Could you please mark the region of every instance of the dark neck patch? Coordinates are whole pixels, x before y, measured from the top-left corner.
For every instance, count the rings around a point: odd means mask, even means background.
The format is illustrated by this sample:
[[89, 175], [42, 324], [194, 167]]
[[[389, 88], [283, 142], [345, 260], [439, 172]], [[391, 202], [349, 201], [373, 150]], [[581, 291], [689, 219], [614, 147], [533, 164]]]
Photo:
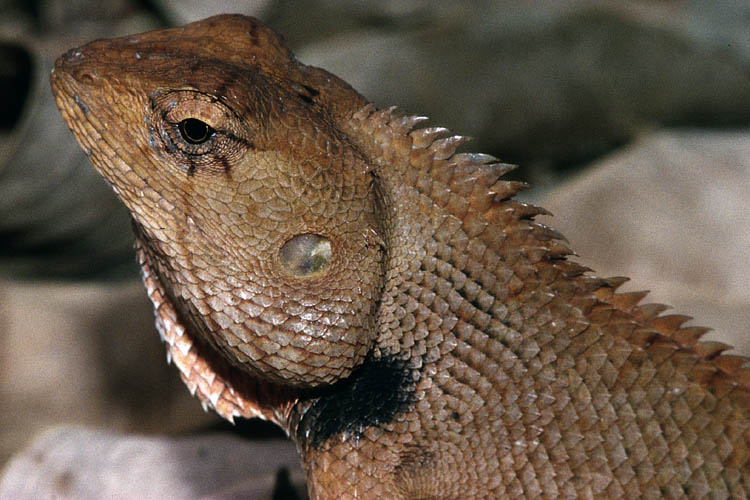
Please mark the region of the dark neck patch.
[[350, 377], [331, 386], [322, 393], [318, 393], [298, 407], [302, 413], [296, 431], [297, 442], [305, 446], [318, 447], [331, 438], [343, 434], [349, 437], [357, 437], [362, 435], [367, 427], [378, 426], [391, 422], [398, 413], [412, 410], [416, 401], [415, 396], [416, 372], [407, 367], [407, 362], [393, 356], [379, 359], [368, 358]]

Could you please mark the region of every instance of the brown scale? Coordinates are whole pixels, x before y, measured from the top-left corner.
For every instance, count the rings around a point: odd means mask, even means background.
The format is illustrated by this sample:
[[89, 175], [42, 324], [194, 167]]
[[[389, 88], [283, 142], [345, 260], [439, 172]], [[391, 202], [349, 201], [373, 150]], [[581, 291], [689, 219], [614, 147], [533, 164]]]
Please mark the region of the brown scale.
[[567, 258], [571, 253], [557, 232], [533, 220], [545, 210], [511, 199], [525, 184], [500, 179], [511, 167], [487, 155], [455, 152], [467, 139], [439, 127], [414, 128], [426, 118], [377, 109], [335, 76], [297, 62], [278, 36], [255, 19], [223, 15], [180, 28], [94, 42], [60, 57], [51, 78], [57, 102], [74, 135], [133, 215], [139, 263], [161, 337], [189, 390], [225, 419], [259, 417], [278, 423], [298, 445], [312, 498], [745, 498], [750, 490], [750, 405], [745, 357], [723, 355], [725, 344], [699, 341], [706, 328], [683, 325], [689, 317], [663, 314], [664, 305], [640, 304], [645, 292], [616, 293], [624, 278], [601, 279]]

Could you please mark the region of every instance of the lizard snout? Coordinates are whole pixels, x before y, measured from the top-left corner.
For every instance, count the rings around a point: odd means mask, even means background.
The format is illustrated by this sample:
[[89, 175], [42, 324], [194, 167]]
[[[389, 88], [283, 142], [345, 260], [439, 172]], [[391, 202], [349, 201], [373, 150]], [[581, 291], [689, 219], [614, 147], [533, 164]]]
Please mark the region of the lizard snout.
[[75, 48], [66, 52], [56, 60], [52, 74], [53, 86], [55, 79], [61, 78], [65, 75], [69, 75], [74, 80], [79, 83], [89, 86], [94, 85], [98, 79], [96, 71], [87, 63], [90, 59], [83, 48]]

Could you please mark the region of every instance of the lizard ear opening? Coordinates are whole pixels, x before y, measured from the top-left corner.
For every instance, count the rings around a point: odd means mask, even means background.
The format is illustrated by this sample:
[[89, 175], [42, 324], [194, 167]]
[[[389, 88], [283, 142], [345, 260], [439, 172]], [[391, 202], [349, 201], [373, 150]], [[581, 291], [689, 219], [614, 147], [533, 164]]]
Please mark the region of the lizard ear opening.
[[316, 234], [303, 234], [292, 237], [281, 248], [279, 253], [280, 261], [283, 267], [287, 272], [296, 277], [313, 277], [325, 272], [331, 260], [332, 255], [331, 248], [331, 243], [328, 239]]

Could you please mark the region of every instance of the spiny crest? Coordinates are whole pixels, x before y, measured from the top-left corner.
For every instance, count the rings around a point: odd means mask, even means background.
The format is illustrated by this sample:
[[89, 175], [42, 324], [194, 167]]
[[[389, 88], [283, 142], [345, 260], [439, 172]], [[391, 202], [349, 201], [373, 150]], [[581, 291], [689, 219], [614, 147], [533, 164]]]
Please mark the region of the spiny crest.
[[[603, 279], [590, 274], [591, 269], [566, 259], [573, 254], [560, 233], [534, 220], [535, 215], [550, 214], [543, 208], [513, 200], [513, 196], [529, 187], [526, 183], [500, 179], [516, 166], [500, 163], [490, 155], [475, 153], [456, 153], [456, 149], [471, 138], [451, 134], [448, 129], [441, 127], [413, 128], [428, 119], [424, 116], [404, 115], [394, 107], [378, 110], [372, 105], [367, 105], [351, 117], [357, 127], [371, 132], [379, 166], [387, 165], [400, 171], [404, 179], [462, 222], [462, 228], [469, 238], [478, 238], [490, 248], [506, 250], [505, 257], [515, 254], [525, 256], [536, 272], [559, 293], [575, 293], [576, 305], [586, 312], [590, 320], [606, 326], [609, 331], [648, 351], [650, 355], [665, 359], [670, 358], [698, 383], [728, 390], [738, 386], [743, 389], [738, 396], [750, 407], [750, 369], [746, 367], [749, 358], [742, 356], [721, 354], [732, 347], [719, 342], [699, 340], [710, 329], [697, 326], [683, 326], [691, 317], [677, 314], [661, 315], [669, 306], [651, 303], [640, 304], [648, 292], [615, 292], [629, 279], [621, 277]], [[515, 262], [506, 258], [505, 263], [512, 266]]]

